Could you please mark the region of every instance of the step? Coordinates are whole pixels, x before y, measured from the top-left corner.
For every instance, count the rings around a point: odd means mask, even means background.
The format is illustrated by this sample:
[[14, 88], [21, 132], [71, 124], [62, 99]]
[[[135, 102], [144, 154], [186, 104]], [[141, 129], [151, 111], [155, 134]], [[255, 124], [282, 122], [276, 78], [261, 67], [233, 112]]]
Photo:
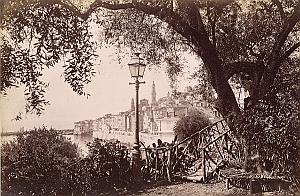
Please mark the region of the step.
[[203, 182], [203, 175], [191, 175], [187, 176], [181, 176], [182, 179], [195, 182]]
[[181, 178], [181, 179], [195, 182], [202, 182], [203, 180], [203, 176], [202, 172], [198, 170], [198, 171], [191, 174], [181, 175], [176, 175], [176, 177]]

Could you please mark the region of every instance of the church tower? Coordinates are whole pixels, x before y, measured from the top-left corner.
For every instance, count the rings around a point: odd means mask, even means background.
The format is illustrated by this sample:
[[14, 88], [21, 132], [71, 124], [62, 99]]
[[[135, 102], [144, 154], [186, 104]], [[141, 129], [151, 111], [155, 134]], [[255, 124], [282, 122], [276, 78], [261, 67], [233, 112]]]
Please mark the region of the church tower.
[[134, 100], [132, 97], [131, 104], [131, 111], [135, 111], [135, 107]]
[[151, 105], [155, 105], [156, 103], [156, 92], [154, 80], [152, 86], [152, 90], [151, 97], [152, 95], [151, 100]]

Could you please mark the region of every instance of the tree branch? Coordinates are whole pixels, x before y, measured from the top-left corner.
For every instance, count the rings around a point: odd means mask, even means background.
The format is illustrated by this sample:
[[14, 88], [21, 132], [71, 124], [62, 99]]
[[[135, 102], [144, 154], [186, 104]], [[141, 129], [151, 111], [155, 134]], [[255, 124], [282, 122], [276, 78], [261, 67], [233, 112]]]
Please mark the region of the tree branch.
[[252, 62], [237, 62], [229, 64], [226, 65], [227, 69], [226, 74], [227, 79], [229, 80], [234, 74], [243, 73], [249, 74], [251, 78], [250, 88], [248, 89], [250, 94], [250, 97], [246, 98], [245, 101], [245, 108], [247, 108], [253, 104], [258, 98], [257, 96], [258, 94], [259, 89], [260, 91], [259, 84], [260, 82], [265, 70], [265, 67], [262, 61], [257, 61], [256, 63]]
[[295, 44], [284, 53], [281, 58], [282, 60], [283, 61], [291, 55], [294, 51], [300, 47], [300, 42], [299, 42]]
[[[270, 61], [277, 61], [277, 60], [280, 56], [280, 52], [289, 34], [295, 26], [299, 21], [300, 19], [300, 1], [296, 6], [292, 15], [288, 18], [283, 26], [281, 31], [278, 35], [275, 43], [272, 50], [271, 55]], [[274, 66], [279, 64], [275, 63]], [[269, 63], [270, 65], [273, 63]], [[270, 68], [273, 69], [274, 67]]]
[[216, 45], [216, 33], [215, 35], [216, 29], [216, 14], [214, 10], [210, 10], [212, 9], [209, 7], [207, 7], [207, 14], [208, 20], [211, 25], [211, 29], [212, 43], [215, 47]]
[[262, 71], [264, 69], [264, 65], [260, 63], [256, 62], [233, 62], [235, 63], [230, 63], [226, 64], [225, 68], [226, 70], [226, 79], [228, 80], [235, 74], [242, 73], [246, 73], [252, 76], [257, 73]]
[[101, 0], [97, 0], [93, 3], [90, 6], [85, 12], [81, 13], [77, 7], [70, 3], [66, 3], [62, 0], [53, 0], [47, 1], [48, 5], [50, 2], [59, 4], [74, 12], [78, 16], [84, 19], [86, 19], [94, 12], [98, 9], [102, 7], [111, 10], [134, 9], [144, 12], [149, 15], [154, 15], [163, 21], [164, 21], [174, 28], [179, 34], [186, 35], [185, 38], [190, 39], [191, 35], [197, 34], [196, 29], [192, 28], [180, 15], [176, 13], [170, 8], [164, 6], [147, 4], [133, 1], [132, 3], [114, 3]]
[[[192, 13], [196, 13], [192, 19], [196, 19], [197, 27], [191, 26], [190, 22], [192, 22], [195, 26], [195, 22], [188, 20], [190, 19], [185, 19], [179, 14], [172, 9], [172, 6], [168, 7], [166, 4], [160, 3], [165, 1], [151, 1], [147, 4], [142, 2], [134, 1], [128, 3], [124, 3], [115, 1], [115, 2], [99, 0], [95, 0], [89, 7], [86, 11], [82, 11], [71, 2], [68, 0], [40, 0], [35, 6], [37, 7], [51, 5], [59, 5], [70, 11], [75, 15], [83, 19], [83, 20], [87, 20], [93, 12], [100, 8], [105, 8], [111, 10], [134, 9], [141, 11], [149, 15], [154, 15], [163, 21], [169, 24], [174, 30], [192, 43], [199, 49], [197, 52], [199, 54], [208, 53], [212, 53], [212, 51], [207, 51], [208, 46], [212, 50], [214, 48], [209, 39], [200, 15], [198, 8], [196, 4], [192, 8]], [[217, 55], [214, 56], [217, 58]]]
[[259, 79], [259, 83], [257, 88], [255, 88], [255, 92], [253, 94], [251, 101], [249, 102], [249, 106], [254, 105], [257, 101], [263, 97], [270, 88], [274, 81], [279, 68], [284, 59], [284, 57], [288, 56], [296, 49], [298, 44], [296, 44], [286, 52], [283, 56], [280, 55], [281, 53], [282, 48], [284, 45], [286, 41], [288, 36], [300, 19], [300, 2], [297, 2], [299, 3], [295, 6], [294, 11], [291, 16], [287, 19], [286, 20], [282, 27], [282, 29], [278, 34], [275, 40], [275, 42], [269, 57], [267, 64], [268, 66], [264, 69], [262, 77]]
[[285, 21], [286, 20], [286, 16], [283, 9], [281, 2], [278, 0], [272, 0], [273, 2], [277, 7], [282, 20]]

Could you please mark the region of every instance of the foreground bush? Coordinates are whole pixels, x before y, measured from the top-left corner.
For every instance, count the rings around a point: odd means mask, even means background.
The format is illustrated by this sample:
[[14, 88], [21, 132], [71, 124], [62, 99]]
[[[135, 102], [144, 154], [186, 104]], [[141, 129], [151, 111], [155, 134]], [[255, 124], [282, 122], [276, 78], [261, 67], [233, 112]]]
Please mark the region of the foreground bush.
[[257, 156], [257, 165], [250, 162], [248, 163], [252, 165], [246, 165], [246, 169], [261, 172], [267, 172], [273, 175], [286, 176], [286, 177], [299, 178], [300, 174], [300, 136], [299, 111], [299, 105], [294, 105], [279, 103], [281, 101], [277, 99], [278, 104], [274, 105], [267, 102], [263, 102], [257, 105], [254, 110], [250, 110], [245, 112], [239, 122], [238, 129], [241, 130], [240, 134], [245, 140], [245, 145], [247, 146], [249, 158]]
[[94, 142], [89, 144], [89, 155], [81, 160], [74, 163], [69, 167], [67, 175], [69, 187], [76, 187], [73, 191], [76, 195], [89, 194], [103, 193], [107, 193], [128, 187], [131, 181], [130, 160], [128, 149], [117, 142], [106, 142], [99, 139], [95, 139]]
[[2, 193], [9, 193], [13, 195], [29, 195], [27, 194], [43, 195], [54, 194], [61, 191], [61, 185], [64, 184], [64, 179], [60, 177], [65, 172], [65, 168], [70, 164], [70, 162], [79, 158], [76, 146], [52, 129], [48, 130], [44, 128], [40, 128], [18, 136], [16, 140], [6, 143], [1, 146], [1, 189]]
[[41, 128], [29, 132], [23, 135], [19, 135], [16, 140], [2, 145], [1, 148], [1, 195], [75, 195], [98, 194], [111, 192], [119, 189], [128, 187], [131, 181], [130, 164], [130, 159], [127, 148], [122, 146], [117, 142], [105, 142], [101, 140], [96, 140], [89, 145], [89, 154], [86, 158], [79, 157], [77, 147], [54, 130], [49, 130]]
[[237, 121], [237, 130], [239, 130], [238, 135], [243, 138], [248, 149], [249, 157], [258, 157], [257, 164], [248, 164], [246, 169], [267, 173], [274, 175], [289, 177], [293, 180], [299, 179], [300, 175], [300, 93], [300, 78], [299, 76], [300, 72], [299, 65], [288, 64], [284, 69], [280, 70], [280, 73], [276, 79], [274, 85], [269, 93], [261, 99], [255, 107], [245, 110], [242, 115]]

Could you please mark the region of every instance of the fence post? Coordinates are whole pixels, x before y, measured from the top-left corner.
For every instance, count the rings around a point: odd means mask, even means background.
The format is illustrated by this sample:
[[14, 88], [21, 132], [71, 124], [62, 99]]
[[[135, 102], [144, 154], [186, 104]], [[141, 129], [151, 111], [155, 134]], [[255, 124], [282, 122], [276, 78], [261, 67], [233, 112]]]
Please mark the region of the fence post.
[[158, 167], [158, 156], [159, 156], [157, 148], [155, 150], [155, 181], [157, 181]]
[[172, 150], [170, 147], [168, 154], [167, 170], [168, 181], [171, 182], [171, 177], [172, 169], [171, 164], [172, 166], [171, 159]]
[[229, 190], [230, 180], [227, 176], [226, 181], [226, 189]]
[[202, 168], [203, 178], [203, 182], [207, 181], [206, 180], [206, 169], [205, 164], [206, 160], [204, 159], [206, 159], [205, 154], [205, 148], [203, 148], [202, 153]]

